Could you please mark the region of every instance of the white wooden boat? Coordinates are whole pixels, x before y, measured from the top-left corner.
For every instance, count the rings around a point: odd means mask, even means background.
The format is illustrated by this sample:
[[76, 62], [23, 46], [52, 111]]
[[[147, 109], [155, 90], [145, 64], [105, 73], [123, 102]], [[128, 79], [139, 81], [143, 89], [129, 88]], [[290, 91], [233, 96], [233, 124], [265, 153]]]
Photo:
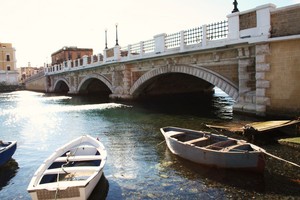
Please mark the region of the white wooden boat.
[[222, 135], [213, 134], [208, 132], [194, 130], [174, 127], [165, 127], [160, 129], [165, 138], [167, 145], [171, 152], [183, 158], [200, 164], [222, 168], [240, 169], [247, 170], [253, 170], [259, 172], [263, 172], [265, 165], [265, 156], [264, 154], [265, 150], [253, 144], [247, 142], [243, 140], [239, 140]]
[[15, 141], [10, 141], [4, 142], [0, 140], [0, 166], [2, 166], [6, 164], [11, 158], [15, 152], [17, 147], [17, 142]]
[[33, 199], [70, 199], [74, 200], [81, 199], [87, 199], [99, 181], [103, 173], [103, 168], [106, 162], [107, 154], [106, 150], [102, 143], [96, 139], [88, 135], [84, 135], [70, 142], [59, 148], [47, 159], [43, 163], [34, 174], [27, 189]]

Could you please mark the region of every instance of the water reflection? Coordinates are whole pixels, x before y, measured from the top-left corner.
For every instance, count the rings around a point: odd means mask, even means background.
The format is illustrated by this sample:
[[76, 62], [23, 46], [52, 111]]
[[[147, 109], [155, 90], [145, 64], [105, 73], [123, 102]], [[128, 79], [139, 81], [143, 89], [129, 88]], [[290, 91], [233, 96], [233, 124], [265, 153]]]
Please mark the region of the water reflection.
[[218, 88], [215, 88], [215, 92], [213, 96], [212, 102], [213, 112], [214, 115], [222, 119], [224, 119], [229, 120], [233, 118], [233, 108], [234, 100], [228, 96], [228, 95]]
[[10, 159], [6, 164], [0, 167], [0, 190], [7, 185], [10, 180], [15, 176], [19, 168], [18, 163], [14, 160], [16, 159]]

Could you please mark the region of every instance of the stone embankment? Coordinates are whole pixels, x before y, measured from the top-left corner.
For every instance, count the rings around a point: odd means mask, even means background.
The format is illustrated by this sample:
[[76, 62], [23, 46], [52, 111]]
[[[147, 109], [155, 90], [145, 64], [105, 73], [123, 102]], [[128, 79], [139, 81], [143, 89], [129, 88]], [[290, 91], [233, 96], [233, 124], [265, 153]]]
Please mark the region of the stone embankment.
[[23, 90], [25, 89], [25, 86], [21, 85], [12, 85], [0, 84], [0, 93], [6, 92], [10, 92], [14, 91]]

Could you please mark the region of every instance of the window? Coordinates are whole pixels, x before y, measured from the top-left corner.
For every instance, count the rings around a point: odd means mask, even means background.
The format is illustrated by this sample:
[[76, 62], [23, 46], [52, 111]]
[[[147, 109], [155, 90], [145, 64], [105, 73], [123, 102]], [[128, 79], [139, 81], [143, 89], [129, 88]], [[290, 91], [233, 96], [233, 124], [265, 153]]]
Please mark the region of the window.
[[6, 61], [10, 61], [10, 55], [6, 55]]
[[11, 70], [10, 66], [7, 66], [7, 71], [10, 71]]

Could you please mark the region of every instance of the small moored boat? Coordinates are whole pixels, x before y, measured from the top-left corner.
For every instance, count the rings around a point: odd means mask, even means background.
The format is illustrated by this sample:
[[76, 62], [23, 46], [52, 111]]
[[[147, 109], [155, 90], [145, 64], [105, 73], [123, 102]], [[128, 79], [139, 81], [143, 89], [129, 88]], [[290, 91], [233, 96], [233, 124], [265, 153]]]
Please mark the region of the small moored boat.
[[17, 143], [16, 141], [12, 141], [4, 142], [0, 140], [0, 166], [2, 166], [6, 164], [11, 158], [15, 152], [17, 147]]
[[173, 127], [165, 127], [160, 129], [165, 138], [168, 147], [172, 153], [177, 155], [183, 158], [200, 164], [223, 168], [250, 170], [261, 172], [264, 170], [265, 164], [265, 158], [264, 154], [265, 150], [253, 144], [247, 142], [243, 140], [234, 139], [223, 135], [219, 135], [207, 132], [181, 128]]
[[88, 135], [84, 135], [70, 142], [59, 148], [47, 159], [43, 163], [34, 174], [27, 189], [33, 199], [86, 199], [88, 198], [99, 181], [103, 173], [103, 168], [106, 162], [107, 153], [103, 144], [96, 139]]

